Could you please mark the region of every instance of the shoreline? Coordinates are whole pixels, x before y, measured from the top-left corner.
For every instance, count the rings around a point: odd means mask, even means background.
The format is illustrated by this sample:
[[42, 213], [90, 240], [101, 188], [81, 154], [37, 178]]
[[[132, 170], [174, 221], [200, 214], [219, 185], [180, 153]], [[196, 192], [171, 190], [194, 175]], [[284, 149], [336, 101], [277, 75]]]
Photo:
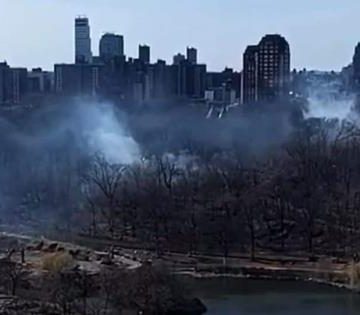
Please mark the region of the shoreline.
[[[204, 272], [188, 271], [180, 271], [173, 273], [177, 276], [186, 277], [190, 277], [196, 279], [205, 279], [209, 280], [214, 279], [240, 279], [254, 280], [283, 281], [311, 283], [339, 289], [347, 291], [350, 293], [359, 294], [360, 290], [357, 288], [353, 288], [348, 284], [337, 282], [332, 282], [325, 279], [315, 278], [310, 276], [306, 277], [293, 276], [290, 272], [288, 276], [274, 274], [264, 275], [264, 273], [256, 275], [254, 274], [246, 274], [224, 273], [209, 272], [205, 273]], [[267, 269], [262, 268], [261, 271], [265, 271]]]
[[[324, 285], [338, 288], [356, 293], [360, 293], [360, 279], [356, 279], [360, 273], [360, 265], [355, 265], [349, 261], [340, 263], [330, 262], [333, 257], [322, 257], [316, 262], [310, 262], [304, 259], [295, 261], [286, 256], [269, 259], [270, 255], [264, 254], [254, 262], [244, 258], [233, 258], [229, 259], [229, 264], [224, 265], [221, 261], [222, 257], [199, 255], [190, 257], [184, 254], [176, 253], [168, 253], [157, 259], [150, 259], [153, 264], [157, 264], [164, 265], [169, 268], [174, 275], [185, 276], [201, 279], [229, 278], [238, 279], [268, 280], [283, 281], [298, 281]], [[126, 258], [128, 262], [140, 264], [144, 262], [141, 256], [142, 249], [136, 250], [127, 249], [119, 244], [119, 248], [122, 252], [120, 255]], [[14, 238], [26, 243], [46, 239], [26, 235], [21, 235], [13, 233], [1, 232], [0, 235], [6, 238]], [[95, 251], [95, 249], [76, 242], [60, 242], [70, 247], [81, 247]], [[292, 263], [283, 263], [284, 260], [293, 261]], [[47, 239], [49, 243], [54, 241]], [[106, 245], [102, 244], [103, 250]]]

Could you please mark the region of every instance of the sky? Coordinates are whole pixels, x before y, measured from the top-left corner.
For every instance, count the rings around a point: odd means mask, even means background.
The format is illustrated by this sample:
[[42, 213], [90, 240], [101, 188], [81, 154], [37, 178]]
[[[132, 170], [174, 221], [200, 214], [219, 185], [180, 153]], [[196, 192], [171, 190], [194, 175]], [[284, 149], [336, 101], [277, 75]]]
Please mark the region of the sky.
[[103, 33], [112, 32], [125, 35], [125, 51], [128, 56], [137, 56], [138, 44], [147, 44], [151, 46], [152, 61], [164, 59], [170, 62], [174, 54], [185, 51], [187, 46], [193, 46], [199, 49], [199, 62], [206, 63], [209, 70], [218, 71], [230, 66], [239, 71], [242, 67], [242, 55], [247, 45], [257, 44], [264, 34], [278, 33], [286, 37], [290, 45], [292, 55], [291, 59], [292, 67], [323, 70], [339, 70], [351, 61], [355, 46], [360, 39], [360, 0], [0, 0], [0, 61], [5, 60], [12, 66], [41, 67], [51, 71], [54, 63], [65, 62], [72, 62], [74, 58], [74, 18], [78, 15], [86, 15], [90, 19], [93, 54], [98, 54], [98, 41]]

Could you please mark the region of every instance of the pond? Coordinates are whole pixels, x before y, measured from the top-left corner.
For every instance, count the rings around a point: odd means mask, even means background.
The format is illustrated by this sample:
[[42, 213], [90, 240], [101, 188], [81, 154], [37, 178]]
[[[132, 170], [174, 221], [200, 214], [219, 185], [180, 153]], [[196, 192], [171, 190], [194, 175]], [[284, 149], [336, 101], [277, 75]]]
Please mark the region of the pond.
[[187, 278], [185, 280], [187, 287], [191, 289], [197, 297], [201, 298], [208, 309], [208, 315], [305, 315], [360, 315], [360, 295], [344, 290], [316, 284], [300, 282], [260, 280], [237, 279], [227, 278], [201, 279]]

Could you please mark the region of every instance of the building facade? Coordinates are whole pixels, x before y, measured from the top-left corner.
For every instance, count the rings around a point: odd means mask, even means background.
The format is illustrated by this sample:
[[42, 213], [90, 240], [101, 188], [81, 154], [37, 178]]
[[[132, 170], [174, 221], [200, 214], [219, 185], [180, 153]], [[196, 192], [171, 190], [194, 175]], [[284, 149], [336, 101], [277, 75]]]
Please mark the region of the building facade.
[[242, 99], [244, 103], [262, 101], [273, 101], [287, 96], [289, 92], [290, 76], [290, 50], [289, 45], [285, 38], [276, 34], [274, 35], [267, 35], [263, 37], [258, 45], [254, 46], [248, 46], [244, 54], [243, 61], [244, 65], [243, 74], [243, 88]]
[[26, 68], [12, 68], [5, 62], [0, 63], [0, 104], [4, 104], [8, 105], [19, 104], [22, 102], [26, 95], [28, 90], [27, 77], [28, 73]]
[[10, 79], [9, 84], [10, 90], [9, 88], [10, 95], [9, 102], [12, 104], [20, 104], [27, 93], [27, 80], [28, 72], [26, 68], [10, 68]]
[[44, 71], [40, 68], [35, 68], [30, 71], [29, 71], [27, 76], [28, 92], [31, 94], [37, 94], [48, 93], [52, 92], [53, 88], [54, 74], [53, 72], [45, 71]]
[[90, 32], [90, 27], [88, 18], [84, 17], [79, 17], [75, 19], [75, 63], [91, 63], [92, 61], [91, 43]]
[[55, 92], [60, 95], [65, 96], [96, 96], [100, 91], [101, 86], [103, 69], [103, 65], [91, 64], [56, 64], [54, 69], [55, 77]]
[[191, 64], [197, 64], [197, 49], [196, 49], [192, 47], [187, 47], [187, 61]]
[[2, 104], [6, 103], [9, 97], [9, 88], [8, 90], [9, 84], [10, 68], [8, 64], [5, 62], [1, 62], [0, 65], [0, 104]]
[[105, 33], [101, 38], [99, 45], [99, 53], [101, 60], [106, 61], [108, 61], [116, 57], [120, 57], [124, 56], [124, 40], [123, 36], [110, 33]]
[[230, 85], [232, 90], [234, 90], [236, 94], [236, 98], [240, 99], [241, 91], [241, 73], [235, 71], [231, 68], [226, 68], [221, 72], [207, 72], [206, 75], [206, 89], [209, 90], [213, 90], [217, 88], [223, 87], [224, 84], [229, 85]]
[[185, 55], [184, 55], [180, 53], [176, 54], [173, 58], [173, 63], [174, 65], [178, 65], [182, 62], [186, 60], [186, 59]]
[[258, 50], [258, 46], [251, 45], [246, 48], [243, 58], [243, 79], [242, 94], [241, 92], [242, 98], [242, 103], [254, 102], [258, 101], [259, 97], [259, 92], [258, 94], [259, 86], [259, 73]]
[[355, 89], [358, 90], [360, 89], [360, 44], [359, 42], [355, 48], [355, 52], [354, 52], [352, 69], [353, 83]]
[[150, 62], [150, 47], [146, 45], [139, 45], [139, 56], [138, 56], [140, 61], [146, 64], [149, 64]]

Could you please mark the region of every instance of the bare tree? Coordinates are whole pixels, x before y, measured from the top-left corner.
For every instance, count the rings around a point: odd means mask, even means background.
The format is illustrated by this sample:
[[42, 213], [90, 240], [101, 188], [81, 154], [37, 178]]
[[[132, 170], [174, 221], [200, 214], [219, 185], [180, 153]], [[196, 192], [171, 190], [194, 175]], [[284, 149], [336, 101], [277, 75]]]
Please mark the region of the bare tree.
[[102, 217], [106, 220], [108, 232], [109, 232], [111, 237], [115, 236], [116, 225], [118, 217], [119, 205], [118, 195], [122, 178], [126, 167], [123, 165], [111, 164], [101, 155], [95, 156], [87, 173], [83, 175], [83, 190], [90, 206], [92, 213], [93, 226], [96, 219], [94, 211], [95, 204], [100, 210]]
[[25, 269], [23, 265], [14, 261], [9, 258], [5, 258], [0, 261], [0, 282], [3, 287], [7, 290], [8, 294], [15, 296], [18, 290], [29, 274], [29, 272]]

